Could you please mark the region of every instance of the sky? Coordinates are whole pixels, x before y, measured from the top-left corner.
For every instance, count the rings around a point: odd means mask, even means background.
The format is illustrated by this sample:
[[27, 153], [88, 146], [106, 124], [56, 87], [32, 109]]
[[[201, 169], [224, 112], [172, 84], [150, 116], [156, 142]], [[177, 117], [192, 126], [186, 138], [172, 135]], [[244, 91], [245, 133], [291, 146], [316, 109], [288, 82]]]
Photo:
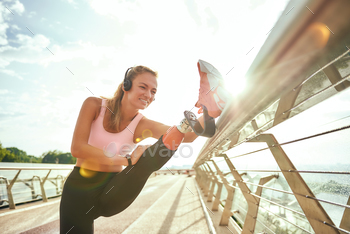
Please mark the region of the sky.
[[[244, 75], [262, 45], [287, 4], [287, 0], [277, 0], [223, 1], [219, 2], [191, 0], [177, 1], [100, 0], [92, 1], [65, 0], [31, 1], [7, 0], [0, 2], [0, 141], [4, 147], [16, 147], [38, 157], [51, 149], [69, 153], [75, 124], [83, 101], [90, 96], [112, 96], [123, 79], [126, 68], [137, 65], [145, 65], [159, 72], [157, 99], [147, 109], [139, 111], [148, 118], [171, 126], [177, 124], [184, 118], [183, 112], [192, 108], [197, 101], [199, 88], [199, 77], [196, 64], [199, 58], [213, 64], [222, 74], [229, 91], [234, 95], [244, 89]], [[193, 164], [207, 138], [199, 137], [193, 142], [182, 149], [182, 155], [172, 158], [167, 165], [189, 165]], [[156, 139], [142, 141], [141, 144], [154, 143]], [[199, 108], [193, 108], [195, 113]]]

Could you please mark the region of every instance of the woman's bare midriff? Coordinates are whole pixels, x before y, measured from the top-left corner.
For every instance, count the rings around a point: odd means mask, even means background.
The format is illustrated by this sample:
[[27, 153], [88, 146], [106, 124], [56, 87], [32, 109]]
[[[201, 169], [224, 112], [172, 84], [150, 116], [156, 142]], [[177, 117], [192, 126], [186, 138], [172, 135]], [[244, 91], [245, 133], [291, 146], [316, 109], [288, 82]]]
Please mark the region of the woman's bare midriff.
[[87, 159], [77, 158], [76, 165], [78, 167], [80, 167], [86, 169], [95, 171], [108, 172], [120, 172], [123, 170], [123, 166], [121, 165], [111, 165], [99, 164], [98, 162]]

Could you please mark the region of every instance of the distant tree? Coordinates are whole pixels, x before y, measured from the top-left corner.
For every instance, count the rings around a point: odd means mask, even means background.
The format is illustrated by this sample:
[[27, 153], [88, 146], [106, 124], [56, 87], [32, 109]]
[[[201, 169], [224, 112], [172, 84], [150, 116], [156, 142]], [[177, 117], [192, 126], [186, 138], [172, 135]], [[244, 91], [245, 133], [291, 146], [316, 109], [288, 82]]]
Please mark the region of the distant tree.
[[28, 162], [37, 163], [56, 163], [56, 161], [61, 164], [75, 164], [76, 162], [76, 158], [75, 158], [70, 154], [72, 153], [64, 153], [60, 151], [57, 150], [44, 152], [40, 157], [36, 157], [32, 155], [28, 155], [25, 151], [21, 150], [16, 147], [10, 147], [4, 148], [2, 147], [2, 143], [0, 141], [0, 162], [15, 162], [30, 163]]
[[2, 147], [2, 143], [0, 141], [0, 161], [3, 162], [15, 162], [16, 157], [12, 152], [7, 150], [7, 149]]
[[15, 162], [29, 162], [30, 160], [30, 158], [28, 157], [26, 152], [15, 147], [7, 147], [6, 149], [12, 153], [16, 156]]
[[75, 158], [70, 154], [72, 153], [64, 153], [60, 151], [55, 150], [53, 151], [49, 151], [42, 154], [43, 157], [42, 162], [43, 163], [56, 163], [57, 159], [59, 164], [73, 164], [76, 162], [76, 158]]
[[74, 164], [76, 162], [76, 158], [75, 158], [70, 154], [72, 153], [64, 153], [60, 154], [57, 156], [59, 160], [59, 163], [62, 164]]
[[62, 152], [57, 150], [55, 150], [51, 151], [45, 152], [41, 155], [43, 156], [42, 161], [42, 163], [56, 163], [56, 159], [59, 154], [62, 154]]
[[15, 156], [14, 154], [7, 150], [3, 148], [2, 150], [1, 148], [1, 155], [0, 157], [2, 162], [15, 162], [16, 157]]

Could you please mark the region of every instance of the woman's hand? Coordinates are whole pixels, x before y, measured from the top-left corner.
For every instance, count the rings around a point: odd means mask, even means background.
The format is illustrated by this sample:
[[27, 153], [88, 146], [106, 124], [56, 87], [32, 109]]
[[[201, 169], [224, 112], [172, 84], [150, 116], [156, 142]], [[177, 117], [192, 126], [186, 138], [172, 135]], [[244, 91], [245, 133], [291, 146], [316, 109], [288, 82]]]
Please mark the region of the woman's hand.
[[138, 145], [134, 151], [132, 152], [131, 157], [132, 165], [135, 165], [138, 161], [146, 149], [152, 145]]

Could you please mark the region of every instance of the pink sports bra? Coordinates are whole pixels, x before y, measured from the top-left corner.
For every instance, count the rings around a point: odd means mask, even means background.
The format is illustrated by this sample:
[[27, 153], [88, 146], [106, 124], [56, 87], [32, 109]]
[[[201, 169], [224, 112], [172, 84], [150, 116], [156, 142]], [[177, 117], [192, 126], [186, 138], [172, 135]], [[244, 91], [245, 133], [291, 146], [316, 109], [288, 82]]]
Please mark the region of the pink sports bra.
[[111, 133], [106, 131], [103, 126], [103, 121], [106, 110], [106, 99], [102, 99], [102, 105], [101, 110], [97, 119], [92, 122], [91, 129], [89, 137], [88, 144], [98, 148], [104, 150], [105, 155], [111, 157], [116, 154], [124, 156], [132, 152], [136, 144], [133, 142], [133, 138], [136, 127], [143, 116], [140, 112], [136, 116], [125, 129], [118, 133]]

